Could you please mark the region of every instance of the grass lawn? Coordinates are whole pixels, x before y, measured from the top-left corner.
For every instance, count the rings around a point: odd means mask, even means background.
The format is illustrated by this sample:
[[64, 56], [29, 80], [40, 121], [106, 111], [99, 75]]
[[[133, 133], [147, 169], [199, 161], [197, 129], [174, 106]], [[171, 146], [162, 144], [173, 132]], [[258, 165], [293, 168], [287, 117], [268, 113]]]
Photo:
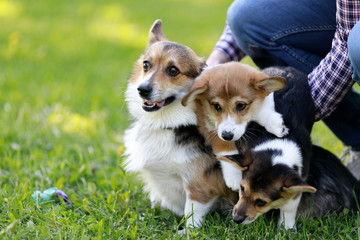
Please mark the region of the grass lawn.
[[[160, 17], [163, 21], [165, 33], [169, 39], [191, 46], [200, 56], [208, 57], [224, 26], [226, 10], [232, 1], [206, 0], [180, 0], [128, 1], [103, 0], [53, 1], [0, 0], [0, 201], [0, 239], [124, 239], [157, 239], [180, 238], [173, 229], [185, 221], [174, 217], [169, 211], [162, 211], [158, 208], [152, 209], [146, 195], [142, 194], [142, 185], [135, 175], [126, 174], [122, 167], [122, 134], [130, 123], [123, 95], [133, 64], [145, 47], [148, 30], [154, 20]], [[264, 239], [358, 239], [360, 235], [360, 214], [350, 215], [346, 212], [339, 215], [330, 215], [322, 219], [298, 219], [298, 233], [279, 231], [275, 220], [262, 218], [252, 225], [242, 226], [233, 223], [230, 214], [223, 216], [216, 213], [208, 216], [202, 229], [181, 238], [218, 239]], [[72, 204], [34, 203], [30, 195], [36, 190], [42, 191], [55, 186], [68, 194]], [[317, 123], [313, 135], [313, 141], [339, 155], [344, 147], [321, 123]]]

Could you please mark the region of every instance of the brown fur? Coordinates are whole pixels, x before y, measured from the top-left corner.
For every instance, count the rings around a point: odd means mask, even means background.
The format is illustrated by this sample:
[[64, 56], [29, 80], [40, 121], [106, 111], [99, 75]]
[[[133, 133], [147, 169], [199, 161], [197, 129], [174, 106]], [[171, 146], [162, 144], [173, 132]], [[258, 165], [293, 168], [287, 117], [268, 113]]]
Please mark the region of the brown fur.
[[[278, 77], [271, 77], [247, 65], [235, 62], [231, 62], [226, 64], [218, 65], [212, 68], [206, 70], [199, 76], [187, 95], [183, 98], [182, 102], [185, 106], [195, 99], [196, 105], [196, 111], [198, 119], [198, 124], [200, 132], [205, 136], [208, 142], [212, 147], [215, 154], [225, 151], [236, 151], [235, 143], [222, 141], [217, 134], [217, 126], [229, 115], [236, 119], [237, 124], [245, 121], [249, 121], [249, 118], [258, 106], [264, 99], [268, 95], [272, 92], [281, 88], [285, 85], [285, 79]], [[246, 108], [241, 111], [235, 110], [238, 103], [246, 104]], [[215, 110], [211, 105], [215, 103], [219, 105], [223, 108], [221, 112]]]
[[192, 177], [187, 185], [187, 187], [190, 192], [190, 199], [197, 201], [201, 203], [206, 203], [210, 201], [213, 197], [218, 196], [223, 196], [228, 198], [232, 201], [236, 202], [237, 198], [236, 193], [227, 188], [223, 179], [221, 171], [219, 168], [217, 160], [213, 157], [209, 155], [205, 154], [199, 157], [192, 163], [194, 176]]

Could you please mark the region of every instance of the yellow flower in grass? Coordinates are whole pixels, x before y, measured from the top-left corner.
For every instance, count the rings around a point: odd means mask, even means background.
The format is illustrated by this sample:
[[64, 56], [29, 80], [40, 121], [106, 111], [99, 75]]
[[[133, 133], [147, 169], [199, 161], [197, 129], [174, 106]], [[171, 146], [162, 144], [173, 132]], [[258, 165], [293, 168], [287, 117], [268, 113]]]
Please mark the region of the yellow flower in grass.
[[94, 133], [96, 130], [96, 126], [95, 121], [87, 117], [82, 116], [79, 114], [71, 114], [69, 117], [68, 121], [64, 122], [63, 126], [63, 130], [66, 132], [74, 133], [75, 132], [86, 133], [91, 132], [89, 133]]
[[122, 145], [120, 145], [117, 149], [116, 154], [117, 152], [117, 155], [121, 156], [124, 152], [125, 151], [125, 147]]
[[91, 134], [95, 134], [96, 132], [96, 122], [95, 120], [77, 113], [73, 113], [67, 108], [57, 105], [54, 109], [52, 113], [47, 117], [47, 122], [51, 125], [55, 125], [59, 126], [62, 131], [69, 133], [79, 133], [84, 135]]

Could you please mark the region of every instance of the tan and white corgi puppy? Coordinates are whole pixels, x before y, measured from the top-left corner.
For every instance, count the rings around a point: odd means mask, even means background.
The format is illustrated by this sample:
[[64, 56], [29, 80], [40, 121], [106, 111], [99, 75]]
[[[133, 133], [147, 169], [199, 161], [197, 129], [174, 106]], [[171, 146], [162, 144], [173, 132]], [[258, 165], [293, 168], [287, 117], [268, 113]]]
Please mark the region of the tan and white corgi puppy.
[[199, 227], [206, 213], [214, 209], [226, 198], [237, 199], [238, 195], [226, 187], [219, 164], [212, 152], [205, 147], [205, 140], [196, 128], [197, 120], [193, 104], [183, 107], [180, 100], [187, 94], [195, 79], [203, 69], [205, 65], [204, 59], [199, 57], [189, 47], [167, 40], [163, 32], [161, 20], [156, 20], [150, 30], [147, 47], [144, 53], [135, 64], [132, 76], [129, 80], [126, 92], [126, 100], [129, 111], [134, 120], [132, 125], [125, 132], [124, 138], [126, 161], [126, 172], [139, 172], [144, 184], [144, 189], [148, 194], [153, 205], [157, 204], [164, 208], [168, 209], [179, 216], [190, 216], [186, 226]]
[[[221, 160], [221, 156], [237, 154], [238, 152], [235, 142], [242, 137], [249, 123], [254, 121], [265, 127], [267, 131], [279, 137], [285, 136], [288, 132], [281, 115], [275, 111], [274, 106], [273, 92], [283, 88], [286, 82], [284, 78], [276, 76], [270, 76], [250, 66], [236, 62], [230, 62], [228, 63], [219, 65], [205, 69], [195, 81], [189, 92], [183, 99], [182, 103], [185, 106], [195, 101], [199, 129], [207, 141], [212, 147], [214, 154]], [[241, 179], [241, 172], [232, 165], [225, 161], [221, 161], [224, 176], [227, 185], [234, 190], [239, 190], [239, 182]]]

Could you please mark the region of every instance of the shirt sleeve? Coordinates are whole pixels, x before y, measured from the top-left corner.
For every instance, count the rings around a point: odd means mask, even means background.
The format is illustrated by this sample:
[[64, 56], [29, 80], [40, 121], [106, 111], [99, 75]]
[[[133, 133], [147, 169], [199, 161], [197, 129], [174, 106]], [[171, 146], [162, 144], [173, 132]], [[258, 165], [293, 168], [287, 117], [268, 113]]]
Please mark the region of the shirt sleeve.
[[219, 50], [225, 53], [230, 60], [231, 61], [238, 61], [242, 59], [245, 55], [240, 49], [237, 44], [234, 38], [233, 37], [231, 30], [228, 24], [227, 23], [222, 34], [220, 38], [216, 44], [214, 48]]
[[332, 43], [332, 47], [330, 51], [327, 55], [313, 71], [309, 74], [308, 78], [312, 96], [313, 97], [316, 109], [316, 120], [319, 120], [329, 115], [333, 111], [335, 110], [338, 104], [354, 83], [351, 77], [352, 73], [351, 66], [348, 57], [347, 39], [352, 28], [360, 18], [360, 1], [356, 0], [337, 0], [337, 12], [336, 16], [337, 24], [337, 28]]

